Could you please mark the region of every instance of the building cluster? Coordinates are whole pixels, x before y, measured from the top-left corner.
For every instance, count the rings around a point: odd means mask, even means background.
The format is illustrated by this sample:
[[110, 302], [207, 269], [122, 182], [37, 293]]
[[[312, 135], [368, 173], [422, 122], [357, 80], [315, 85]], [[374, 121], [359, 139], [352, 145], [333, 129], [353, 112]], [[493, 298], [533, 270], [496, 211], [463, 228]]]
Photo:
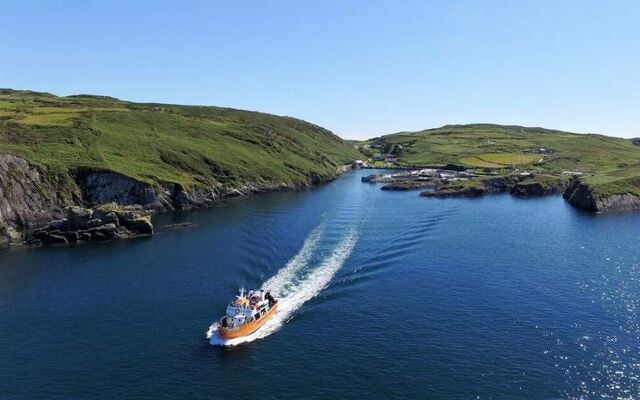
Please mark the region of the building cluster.
[[444, 169], [426, 168], [427, 169], [413, 170], [409, 172], [410, 175], [416, 177], [423, 177], [443, 179], [466, 178], [478, 176], [476, 174], [470, 171], [457, 171]]
[[424, 169], [405, 171], [399, 173], [378, 175], [379, 174], [373, 174], [368, 176], [364, 176], [361, 178], [362, 182], [381, 183], [391, 183], [399, 181], [439, 181], [443, 183], [460, 180], [464, 180], [478, 176], [474, 173], [469, 171], [456, 171], [452, 170], [428, 168]]

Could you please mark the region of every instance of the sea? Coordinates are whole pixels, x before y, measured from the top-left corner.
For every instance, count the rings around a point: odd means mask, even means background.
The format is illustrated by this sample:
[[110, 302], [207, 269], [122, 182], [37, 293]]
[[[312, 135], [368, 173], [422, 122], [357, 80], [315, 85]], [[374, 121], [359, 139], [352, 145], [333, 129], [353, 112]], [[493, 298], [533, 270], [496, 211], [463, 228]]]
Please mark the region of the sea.
[[[559, 196], [518, 198], [505, 194], [473, 198], [426, 199], [415, 191], [391, 192], [359, 179], [371, 170], [350, 171], [335, 181], [310, 189], [230, 199], [211, 209], [155, 215], [153, 220], [157, 233], [153, 237], [86, 245], [0, 251], [0, 399], [549, 399], [640, 399], [640, 213], [590, 214], [572, 208]], [[250, 337], [224, 342], [215, 340], [215, 324], [240, 287], [268, 289], [280, 299], [278, 314]], [[162, 229], [173, 224], [191, 224], [180, 228]]]

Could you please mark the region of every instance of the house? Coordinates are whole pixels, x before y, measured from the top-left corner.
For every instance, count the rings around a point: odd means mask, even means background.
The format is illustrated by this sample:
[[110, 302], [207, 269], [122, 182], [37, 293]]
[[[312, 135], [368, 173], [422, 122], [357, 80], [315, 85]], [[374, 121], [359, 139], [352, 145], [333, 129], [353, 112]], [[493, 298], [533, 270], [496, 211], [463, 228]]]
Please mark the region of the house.
[[474, 173], [470, 171], [460, 171], [459, 173], [458, 171], [458, 176], [467, 177], [474, 177], [478, 176]]
[[442, 179], [450, 179], [456, 177], [457, 173], [454, 171], [443, 170], [439, 170], [438, 172], [438, 176]]
[[550, 148], [540, 147], [539, 148], [535, 148], [531, 149], [532, 148], [525, 149], [524, 148], [523, 153], [528, 154], [532, 153], [535, 154], [553, 154], [554, 150]]
[[418, 172], [419, 177], [420, 176], [427, 177], [435, 177], [437, 174], [437, 170], [435, 169], [423, 169]]

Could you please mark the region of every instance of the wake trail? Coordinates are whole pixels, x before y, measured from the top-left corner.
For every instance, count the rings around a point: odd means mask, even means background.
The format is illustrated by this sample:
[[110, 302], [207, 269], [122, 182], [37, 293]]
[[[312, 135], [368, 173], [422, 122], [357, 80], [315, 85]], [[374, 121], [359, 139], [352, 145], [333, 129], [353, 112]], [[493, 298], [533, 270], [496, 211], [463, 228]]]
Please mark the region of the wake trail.
[[245, 337], [227, 340], [220, 338], [216, 332], [217, 323], [212, 324], [207, 334], [211, 344], [216, 345], [233, 346], [263, 338], [277, 331], [289, 318], [294, 312], [328, 286], [333, 277], [350, 256], [358, 240], [357, 230], [353, 227], [348, 230], [327, 256], [315, 263], [314, 258], [324, 237], [324, 224], [321, 224], [318, 228], [314, 229], [305, 241], [299, 252], [275, 275], [268, 280], [262, 285], [262, 289], [272, 292], [278, 300], [278, 309], [275, 315], [270, 319], [257, 331]]

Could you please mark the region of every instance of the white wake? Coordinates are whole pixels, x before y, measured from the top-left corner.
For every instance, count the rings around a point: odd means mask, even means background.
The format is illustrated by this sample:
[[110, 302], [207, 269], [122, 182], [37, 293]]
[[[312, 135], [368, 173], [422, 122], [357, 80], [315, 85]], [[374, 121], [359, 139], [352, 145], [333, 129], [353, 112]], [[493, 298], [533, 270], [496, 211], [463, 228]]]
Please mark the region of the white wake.
[[263, 289], [271, 291], [278, 300], [278, 309], [275, 315], [258, 330], [249, 336], [227, 340], [220, 338], [216, 331], [217, 323], [210, 326], [207, 337], [212, 345], [233, 346], [263, 338], [278, 330], [287, 320], [295, 310], [299, 309], [303, 304], [314, 297], [329, 284], [335, 273], [339, 270], [350, 255], [357, 242], [358, 237], [355, 229], [351, 229], [334, 248], [331, 253], [314, 267], [309, 264], [322, 238], [323, 225], [313, 231], [305, 241], [300, 251], [281, 270], [262, 285]]

